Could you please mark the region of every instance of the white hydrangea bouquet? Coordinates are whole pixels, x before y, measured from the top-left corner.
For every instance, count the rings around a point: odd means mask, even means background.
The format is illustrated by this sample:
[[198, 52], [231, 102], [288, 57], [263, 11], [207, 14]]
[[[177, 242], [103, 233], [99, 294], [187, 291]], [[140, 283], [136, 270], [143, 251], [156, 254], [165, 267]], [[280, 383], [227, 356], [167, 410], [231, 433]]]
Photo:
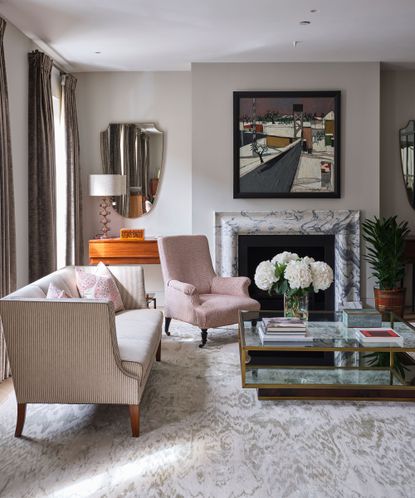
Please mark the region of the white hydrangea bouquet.
[[315, 293], [329, 288], [333, 281], [333, 270], [326, 262], [316, 261], [312, 258], [307, 256], [301, 258], [298, 254], [285, 251], [276, 255], [270, 260], [261, 262], [256, 268], [255, 277], [255, 283], [257, 287], [263, 290], [268, 291], [270, 295], [275, 294], [284, 295], [284, 314], [288, 317], [298, 317], [305, 320], [308, 320], [308, 294], [314, 291]]

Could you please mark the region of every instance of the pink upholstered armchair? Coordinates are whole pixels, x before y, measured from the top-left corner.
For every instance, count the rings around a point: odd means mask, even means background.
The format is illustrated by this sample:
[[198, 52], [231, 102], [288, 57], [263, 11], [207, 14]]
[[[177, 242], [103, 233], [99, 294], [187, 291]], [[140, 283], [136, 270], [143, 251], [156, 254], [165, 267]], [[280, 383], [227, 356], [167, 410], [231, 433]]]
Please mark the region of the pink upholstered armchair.
[[198, 235], [196, 236], [172, 236], [160, 238], [158, 244], [161, 264], [165, 286], [165, 333], [170, 336], [169, 327], [172, 318], [187, 322], [200, 328], [202, 339], [201, 347], [205, 346], [207, 339], [207, 329], [237, 323], [239, 310], [260, 310], [260, 304], [249, 297], [248, 290], [250, 279], [246, 277], [219, 277], [215, 274], [210, 256], [207, 237]]

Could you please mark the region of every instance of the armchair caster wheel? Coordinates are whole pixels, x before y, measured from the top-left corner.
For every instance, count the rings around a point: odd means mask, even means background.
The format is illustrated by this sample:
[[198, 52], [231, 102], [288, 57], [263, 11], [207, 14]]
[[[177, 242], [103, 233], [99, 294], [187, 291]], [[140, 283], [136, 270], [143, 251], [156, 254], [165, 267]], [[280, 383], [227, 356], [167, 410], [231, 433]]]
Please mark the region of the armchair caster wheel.
[[205, 345], [207, 341], [207, 329], [201, 329], [201, 334], [202, 342], [199, 346], [199, 348], [203, 348]]

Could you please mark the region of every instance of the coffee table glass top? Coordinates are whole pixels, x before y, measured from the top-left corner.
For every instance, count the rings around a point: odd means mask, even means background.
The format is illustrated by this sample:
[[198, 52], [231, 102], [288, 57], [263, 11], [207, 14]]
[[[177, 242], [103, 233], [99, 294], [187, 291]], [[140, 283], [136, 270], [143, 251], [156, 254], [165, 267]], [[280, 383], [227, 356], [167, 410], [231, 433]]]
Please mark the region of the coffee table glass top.
[[317, 351], [332, 350], [345, 350], [356, 351], [360, 350], [395, 351], [415, 351], [415, 328], [401, 318], [392, 313], [388, 313], [382, 326], [392, 328], [403, 337], [403, 346], [392, 346], [384, 345], [379, 347], [362, 345], [358, 340], [354, 329], [345, 327], [341, 321], [342, 313], [330, 312], [310, 312], [309, 320], [307, 324], [307, 334], [313, 338], [313, 342], [303, 343], [287, 343], [267, 345], [263, 345], [258, 334], [258, 326], [263, 317], [283, 316], [283, 312], [269, 311], [261, 311], [253, 312], [241, 311], [240, 316], [240, 339], [242, 348], [250, 350], [256, 349], [277, 350], [313, 350]]

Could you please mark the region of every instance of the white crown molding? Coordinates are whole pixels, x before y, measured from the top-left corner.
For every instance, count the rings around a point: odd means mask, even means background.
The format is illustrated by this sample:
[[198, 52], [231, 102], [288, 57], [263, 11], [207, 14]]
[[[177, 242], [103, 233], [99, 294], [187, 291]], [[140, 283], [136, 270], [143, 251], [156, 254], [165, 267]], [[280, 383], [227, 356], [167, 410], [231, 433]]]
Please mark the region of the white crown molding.
[[62, 56], [58, 52], [51, 48], [49, 44], [44, 41], [40, 39], [35, 37], [31, 37], [25, 33], [30, 38], [31, 38], [33, 42], [38, 48], [44, 52], [50, 57], [52, 58], [54, 62], [58, 65], [60, 69], [66, 72], [73, 72], [74, 70], [73, 66]]

